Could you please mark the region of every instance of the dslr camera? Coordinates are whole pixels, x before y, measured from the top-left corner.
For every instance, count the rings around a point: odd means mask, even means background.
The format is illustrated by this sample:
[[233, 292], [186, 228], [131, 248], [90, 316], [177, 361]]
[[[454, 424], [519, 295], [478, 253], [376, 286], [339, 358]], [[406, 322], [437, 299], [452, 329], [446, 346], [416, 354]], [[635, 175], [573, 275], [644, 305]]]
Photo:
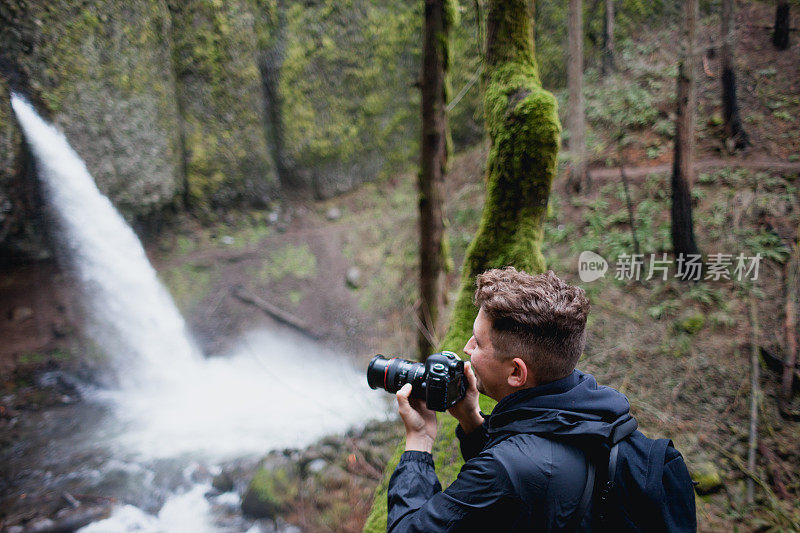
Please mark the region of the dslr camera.
[[424, 363], [410, 361], [395, 357], [388, 359], [380, 353], [371, 359], [367, 369], [367, 382], [372, 389], [382, 388], [388, 392], [395, 393], [407, 383], [412, 383], [411, 397], [424, 400], [428, 408], [435, 411], [445, 411], [463, 398], [466, 391], [466, 380], [464, 374], [464, 363], [454, 352], [444, 351], [429, 356]]

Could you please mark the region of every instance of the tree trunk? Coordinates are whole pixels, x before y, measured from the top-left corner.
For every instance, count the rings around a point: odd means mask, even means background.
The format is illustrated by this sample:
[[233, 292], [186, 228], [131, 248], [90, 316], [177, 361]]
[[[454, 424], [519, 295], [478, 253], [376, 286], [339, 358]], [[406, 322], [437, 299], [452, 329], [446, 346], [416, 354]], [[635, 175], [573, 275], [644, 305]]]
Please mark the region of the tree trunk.
[[604, 77], [615, 70], [614, 60], [614, 23], [615, 19], [614, 8], [614, 0], [605, 0], [605, 20], [603, 38], [603, 51], [601, 72]]
[[447, 44], [449, 25], [446, 19], [445, 0], [425, 0], [425, 22], [423, 47], [422, 92], [422, 110], [421, 169], [418, 177], [419, 203], [420, 301], [417, 309], [418, 321], [418, 344], [419, 356], [422, 361], [435, 350], [436, 343], [436, 326], [440, 310], [443, 306], [445, 264], [443, 251], [444, 239], [444, 183], [447, 161], [445, 72], [447, 67]]
[[748, 136], [742, 125], [736, 93], [736, 76], [734, 58], [735, 43], [734, 32], [735, 21], [733, 0], [723, 0], [722, 4], [721, 25], [722, 44], [721, 51], [721, 64], [722, 74], [721, 78], [724, 125], [724, 132], [726, 144], [732, 144], [734, 150], [742, 150], [750, 144]]
[[[556, 171], [561, 129], [559, 124], [555, 97], [541, 87], [534, 57], [533, 24], [533, 2], [526, 0], [490, 0], [487, 7], [485, 84], [484, 99], [486, 122], [491, 144], [487, 165], [487, 195], [479, 228], [468, 250], [462, 269], [461, 284], [449, 326], [441, 347], [459, 352], [469, 338], [477, 311], [472, 301], [476, 276], [488, 269], [510, 265], [533, 274], [545, 271], [545, 262], [541, 250], [548, 198]], [[451, 416], [442, 416], [434, 453], [438, 473], [444, 487], [452, 481], [462, 465], [454, 431], [457, 422]], [[386, 532], [386, 486], [402, 451], [402, 444], [385, 470], [385, 478], [378, 488], [364, 532]], [[482, 410], [489, 413], [494, 403], [485, 395], [481, 400]]]
[[286, 39], [286, 13], [287, 7], [284, 0], [276, 0], [275, 5], [277, 16], [277, 23], [273, 29], [273, 36], [270, 45], [259, 51], [258, 64], [261, 77], [266, 119], [265, 124], [265, 135], [274, 162], [281, 187], [288, 190], [299, 189], [310, 185], [294, 172], [287, 153], [284, 134], [285, 128], [283, 106], [283, 101], [279, 90], [281, 70], [285, 59]]
[[672, 178], [672, 241], [674, 255], [699, 254], [694, 235], [690, 192], [694, 179], [693, 169], [694, 149], [695, 101], [694, 45], [697, 16], [697, 0], [687, 0], [685, 4], [686, 14], [685, 24], [684, 47], [679, 60], [677, 80], [677, 115]]
[[569, 0], [568, 45], [568, 88], [569, 92], [568, 117], [569, 140], [568, 145], [572, 163], [569, 179], [569, 186], [579, 192], [588, 178], [586, 170], [585, 126], [585, 110], [583, 94], [583, 35], [582, 0]]
[[789, 2], [784, 0], [779, 0], [777, 3], [774, 29], [772, 39], [773, 44], [777, 49], [782, 50], [788, 49], [789, 45], [790, 19], [790, 9]]

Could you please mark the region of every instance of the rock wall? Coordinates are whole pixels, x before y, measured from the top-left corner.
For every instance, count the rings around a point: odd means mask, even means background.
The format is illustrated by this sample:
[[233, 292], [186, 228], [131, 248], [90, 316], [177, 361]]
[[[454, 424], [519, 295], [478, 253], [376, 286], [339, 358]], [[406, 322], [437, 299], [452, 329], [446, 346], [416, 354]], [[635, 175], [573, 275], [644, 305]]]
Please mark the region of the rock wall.
[[[73, 146], [86, 162], [99, 187], [129, 216], [142, 216], [153, 212], [172, 200], [180, 185], [178, 159], [179, 151], [177, 131], [178, 120], [169, 44], [170, 17], [164, 3], [158, 0], [105, 1], [91, 0], [79, 4], [65, 0], [44, 2], [23, 2], [15, 26], [20, 29], [15, 43], [8, 45], [8, 35], [3, 35], [4, 45], [17, 48], [12, 58], [13, 68], [27, 80], [31, 93], [46, 107], [45, 111], [65, 133]], [[3, 129], [8, 128], [7, 117], [3, 116]]]
[[262, 82], [257, 62], [260, 39], [267, 39], [272, 28], [265, 22], [275, 10], [267, 0], [170, 0], [175, 75], [178, 87], [177, 101], [182, 119], [181, 130], [189, 207], [205, 209], [229, 206], [235, 203], [267, 204], [274, 195], [277, 183], [274, 163], [267, 146], [265, 130], [266, 124]]
[[[267, 205], [285, 187], [309, 189], [318, 197], [328, 197], [375, 178], [414, 168], [419, 146], [419, 79], [422, 4], [381, 0], [310, 0], [300, 3], [283, 0], [102, 0], [68, 1], [0, 0], [0, 243], [22, 232], [31, 215], [19, 192], [24, 176], [25, 150], [7, 100], [11, 85], [31, 96], [40, 112], [62, 128], [101, 188], [129, 219], [146, 219], [162, 212], [165, 207], [183, 205], [208, 216], [233, 205]], [[478, 64], [477, 33], [473, 6], [464, 6], [463, 24], [454, 30], [451, 71], [456, 92], [471, 79]], [[465, 145], [482, 138], [479, 90], [472, 88], [451, 114], [455, 141]]]

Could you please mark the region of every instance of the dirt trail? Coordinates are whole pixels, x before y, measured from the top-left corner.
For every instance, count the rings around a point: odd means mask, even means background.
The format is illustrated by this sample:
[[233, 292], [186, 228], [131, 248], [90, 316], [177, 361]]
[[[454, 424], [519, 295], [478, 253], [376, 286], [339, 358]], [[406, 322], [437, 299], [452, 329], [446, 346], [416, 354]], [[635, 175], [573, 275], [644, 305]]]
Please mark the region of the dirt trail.
[[[800, 172], [800, 162], [794, 162], [777, 159], [759, 158], [750, 159], [728, 158], [709, 158], [696, 161], [693, 168], [697, 171], [728, 167], [733, 168], [744, 168], [754, 170], [772, 170], [779, 171]], [[628, 178], [641, 178], [651, 174], [661, 174], [671, 172], [672, 163], [649, 166], [623, 167]], [[590, 169], [589, 175], [592, 180], [606, 180], [620, 177], [620, 167], [615, 167]]]

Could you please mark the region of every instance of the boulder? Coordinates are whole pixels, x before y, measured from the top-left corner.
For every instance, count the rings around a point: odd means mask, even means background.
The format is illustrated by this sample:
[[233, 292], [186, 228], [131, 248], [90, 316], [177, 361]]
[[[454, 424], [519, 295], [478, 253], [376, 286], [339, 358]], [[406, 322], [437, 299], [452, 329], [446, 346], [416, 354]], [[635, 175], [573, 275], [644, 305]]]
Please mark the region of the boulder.
[[718, 469], [712, 462], [705, 462], [697, 465], [691, 469], [690, 473], [692, 478], [697, 484], [695, 487], [696, 492], [701, 495], [707, 494], [715, 492], [723, 487], [722, 479]]
[[347, 286], [353, 289], [359, 288], [361, 284], [361, 270], [357, 267], [354, 266], [349, 268], [346, 273], [346, 279], [345, 279]]
[[224, 471], [213, 477], [212, 483], [212, 487], [222, 493], [232, 491], [234, 487], [234, 481], [231, 475], [228, 472]]
[[298, 473], [294, 465], [287, 463], [272, 469], [266, 468], [262, 466], [255, 474], [243, 496], [241, 504], [242, 511], [247, 515], [256, 518], [266, 518], [275, 519], [279, 514], [287, 509], [288, 505], [298, 494], [300, 481]]

